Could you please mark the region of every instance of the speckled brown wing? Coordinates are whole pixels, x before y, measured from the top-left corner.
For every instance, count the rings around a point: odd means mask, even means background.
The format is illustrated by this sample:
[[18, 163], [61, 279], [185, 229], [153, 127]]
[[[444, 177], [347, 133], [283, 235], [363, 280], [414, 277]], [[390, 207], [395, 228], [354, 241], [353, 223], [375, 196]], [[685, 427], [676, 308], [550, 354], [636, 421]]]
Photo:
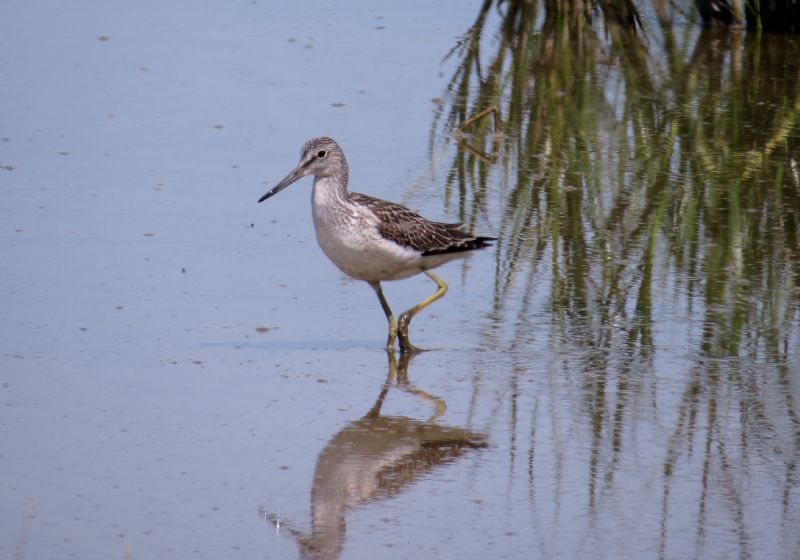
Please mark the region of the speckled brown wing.
[[464, 230], [462, 224], [452, 224], [429, 221], [418, 214], [400, 205], [358, 193], [347, 193], [354, 203], [365, 206], [375, 213], [379, 220], [378, 231], [384, 237], [400, 245], [412, 248], [421, 252], [423, 256], [473, 250], [488, 247], [488, 241], [492, 241], [496, 238], [475, 236]]

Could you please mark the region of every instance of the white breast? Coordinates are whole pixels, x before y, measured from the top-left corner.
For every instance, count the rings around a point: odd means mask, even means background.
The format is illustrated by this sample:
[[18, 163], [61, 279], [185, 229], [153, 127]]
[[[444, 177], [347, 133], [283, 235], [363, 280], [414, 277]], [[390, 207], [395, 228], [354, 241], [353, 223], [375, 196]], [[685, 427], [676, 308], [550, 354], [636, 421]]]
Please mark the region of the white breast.
[[335, 191], [327, 178], [323, 177], [315, 180], [312, 195], [313, 220], [318, 242], [326, 256], [344, 272], [353, 278], [366, 281], [377, 281], [403, 279], [421, 272], [421, 255], [418, 251], [400, 246], [382, 237], [377, 230], [378, 220], [369, 209], [352, 203]]

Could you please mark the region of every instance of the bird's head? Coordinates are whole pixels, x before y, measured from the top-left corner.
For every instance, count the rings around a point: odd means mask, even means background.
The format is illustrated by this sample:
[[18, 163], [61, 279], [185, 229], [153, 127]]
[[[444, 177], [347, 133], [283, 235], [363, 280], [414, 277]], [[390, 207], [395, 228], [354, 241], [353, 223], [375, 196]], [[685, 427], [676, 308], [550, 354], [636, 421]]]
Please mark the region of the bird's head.
[[304, 144], [301, 150], [301, 157], [297, 166], [281, 181], [260, 198], [258, 202], [264, 201], [306, 175], [313, 175], [317, 177], [327, 177], [337, 174], [343, 174], [342, 178], [346, 184], [347, 174], [347, 164], [342, 151], [338, 144], [330, 137], [319, 137], [310, 140]]

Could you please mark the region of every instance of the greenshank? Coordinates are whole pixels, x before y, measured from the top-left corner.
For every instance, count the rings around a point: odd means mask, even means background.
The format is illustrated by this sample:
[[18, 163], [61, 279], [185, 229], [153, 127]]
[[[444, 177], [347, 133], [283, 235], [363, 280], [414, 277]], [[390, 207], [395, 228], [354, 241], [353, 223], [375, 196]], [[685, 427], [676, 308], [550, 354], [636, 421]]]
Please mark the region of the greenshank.
[[[325, 255], [348, 276], [368, 283], [376, 293], [389, 323], [388, 349], [392, 349], [398, 337], [402, 353], [418, 351], [409, 340], [408, 327], [411, 320], [417, 313], [444, 295], [448, 285], [430, 270], [463, 256], [471, 251], [488, 247], [494, 237], [476, 236], [466, 231], [463, 225], [430, 221], [403, 206], [366, 195], [348, 191], [348, 167], [343, 151], [332, 138], [320, 137], [308, 141], [302, 146], [300, 162], [286, 177], [260, 198], [258, 202], [264, 201], [306, 175], [314, 175], [312, 195], [312, 211], [317, 240]], [[382, 291], [381, 282], [404, 279], [423, 272], [437, 284], [436, 291], [396, 319]]]

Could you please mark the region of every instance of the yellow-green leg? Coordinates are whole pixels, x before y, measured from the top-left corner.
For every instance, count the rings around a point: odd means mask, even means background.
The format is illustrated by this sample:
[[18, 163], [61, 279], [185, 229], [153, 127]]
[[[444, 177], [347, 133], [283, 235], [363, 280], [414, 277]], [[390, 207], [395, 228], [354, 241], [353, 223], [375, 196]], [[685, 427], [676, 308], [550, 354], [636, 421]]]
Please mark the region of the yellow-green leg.
[[389, 333], [386, 347], [388, 351], [394, 349], [394, 344], [398, 334], [398, 323], [394, 316], [394, 315], [386, 300], [379, 282], [369, 282], [370, 285], [376, 293], [389, 323]]
[[400, 349], [402, 353], [409, 352], [416, 352], [421, 350], [411, 344], [408, 335], [408, 327], [411, 320], [417, 313], [435, 301], [444, 296], [448, 288], [447, 284], [443, 280], [433, 273], [425, 270], [425, 274], [429, 276], [438, 286], [437, 290], [432, 294], [410, 309], [401, 314], [397, 326], [397, 334], [400, 339]]

